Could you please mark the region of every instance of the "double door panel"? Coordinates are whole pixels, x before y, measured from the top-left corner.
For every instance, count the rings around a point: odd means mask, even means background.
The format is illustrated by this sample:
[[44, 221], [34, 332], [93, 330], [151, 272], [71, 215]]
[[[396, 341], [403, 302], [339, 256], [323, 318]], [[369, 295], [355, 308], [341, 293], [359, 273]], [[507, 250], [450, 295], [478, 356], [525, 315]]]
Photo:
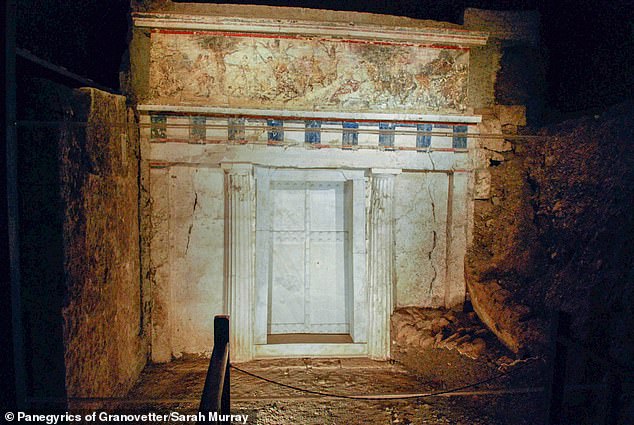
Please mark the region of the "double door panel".
[[350, 333], [348, 309], [349, 287], [347, 283], [347, 260], [348, 234], [345, 221], [344, 182], [277, 181], [272, 183], [270, 192], [272, 204], [269, 279], [268, 334], [302, 333]]

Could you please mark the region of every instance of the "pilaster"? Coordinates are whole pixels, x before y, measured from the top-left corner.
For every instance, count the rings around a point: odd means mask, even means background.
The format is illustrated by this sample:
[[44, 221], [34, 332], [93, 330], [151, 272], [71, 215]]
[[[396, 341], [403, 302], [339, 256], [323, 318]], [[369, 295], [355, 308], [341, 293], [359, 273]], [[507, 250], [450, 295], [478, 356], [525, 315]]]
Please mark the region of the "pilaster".
[[394, 179], [401, 171], [393, 169], [371, 169], [371, 190], [368, 223], [369, 223], [368, 234], [369, 249], [368, 256], [368, 283], [370, 312], [369, 310], [368, 355], [373, 359], [385, 359], [390, 357], [390, 320], [393, 309], [394, 244], [393, 231]]
[[255, 249], [255, 194], [252, 164], [223, 164], [222, 167], [225, 171], [225, 280], [225, 304], [230, 316], [230, 345], [231, 361], [241, 362], [251, 360], [253, 356], [253, 307], [255, 275], [254, 271]]

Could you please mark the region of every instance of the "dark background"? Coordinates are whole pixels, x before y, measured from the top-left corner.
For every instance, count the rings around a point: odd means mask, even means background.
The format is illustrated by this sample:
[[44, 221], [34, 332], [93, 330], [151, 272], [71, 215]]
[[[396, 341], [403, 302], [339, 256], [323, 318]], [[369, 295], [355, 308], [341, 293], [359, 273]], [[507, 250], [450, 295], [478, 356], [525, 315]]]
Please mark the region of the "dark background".
[[[460, 23], [463, 10], [467, 7], [506, 10], [539, 10], [542, 17], [543, 52], [548, 60], [546, 96], [547, 106], [553, 117], [559, 113], [579, 115], [594, 109], [602, 109], [630, 98], [634, 92], [634, 0], [358, 0], [304, 0], [286, 1], [243, 0], [223, 3], [296, 6], [326, 9], [358, 11], [397, 15]], [[17, 18], [10, 18], [17, 27], [16, 44], [43, 59], [105, 86], [118, 89], [118, 74], [129, 36], [130, 12], [130, 0], [18, 0]], [[4, 205], [0, 210], [0, 269], [2, 282], [0, 320], [3, 324], [0, 343], [4, 346], [0, 374], [3, 389], [0, 393], [0, 405], [11, 405], [13, 381], [10, 325], [11, 319], [8, 263], [7, 210]], [[58, 77], [20, 59], [18, 63], [18, 74]], [[0, 198], [6, 199], [5, 149], [0, 154]], [[2, 68], [7, 72], [5, 58], [2, 54]], [[7, 25], [3, 25], [2, 36], [6, 38]], [[4, 5], [1, 18], [6, 23]], [[2, 116], [6, 112], [2, 102]]]
[[[542, 17], [543, 47], [549, 62], [547, 73], [547, 102], [550, 108], [564, 112], [579, 111], [603, 107], [620, 102], [629, 97], [634, 90], [634, 0], [356, 0], [239, 0], [235, 1], [209, 1], [209, 3], [254, 4], [370, 12], [461, 23], [462, 13], [466, 7], [472, 7], [505, 10], [539, 10]], [[57, 0], [20, 0], [18, 8], [18, 24], [17, 45], [32, 52], [38, 56], [109, 87], [118, 88], [118, 70], [127, 44], [130, 0], [87, 0], [79, 1]]]

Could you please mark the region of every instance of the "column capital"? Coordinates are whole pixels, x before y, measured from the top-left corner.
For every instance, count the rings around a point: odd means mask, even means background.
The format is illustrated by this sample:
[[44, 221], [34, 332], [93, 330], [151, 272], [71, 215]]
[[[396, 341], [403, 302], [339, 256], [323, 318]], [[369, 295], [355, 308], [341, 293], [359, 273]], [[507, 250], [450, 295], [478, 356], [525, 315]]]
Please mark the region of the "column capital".
[[371, 168], [370, 170], [370, 174], [374, 176], [375, 175], [393, 175], [391, 176], [397, 175], [402, 173], [402, 169], [390, 168]]
[[226, 173], [235, 174], [243, 174], [243, 175], [247, 174], [251, 175], [253, 171], [253, 164], [249, 163], [221, 163], [221, 167]]

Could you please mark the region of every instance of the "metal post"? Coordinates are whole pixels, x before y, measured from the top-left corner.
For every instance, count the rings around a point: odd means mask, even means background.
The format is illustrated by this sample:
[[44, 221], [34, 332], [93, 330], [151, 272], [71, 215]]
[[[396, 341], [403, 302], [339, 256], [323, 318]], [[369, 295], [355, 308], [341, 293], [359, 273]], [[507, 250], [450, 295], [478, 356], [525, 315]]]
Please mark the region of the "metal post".
[[[230, 415], [230, 388], [229, 341], [229, 315], [217, 315], [214, 319], [214, 346], [202, 394], [199, 412], [204, 418], [198, 422], [203, 423], [211, 422], [209, 414], [216, 412], [219, 415]], [[224, 425], [230, 425], [230, 421], [216, 421]]]
[[230, 347], [229, 345], [230, 337], [229, 333], [230, 329], [230, 322], [229, 315], [217, 315], [214, 319], [214, 346], [222, 346], [226, 347], [226, 364], [224, 368], [225, 370], [223, 377], [222, 390], [220, 396], [219, 408], [219, 413], [226, 414], [230, 414]]
[[[223, 320], [223, 332], [225, 332], [223, 337], [226, 342], [227, 351], [226, 358], [227, 358], [224, 377], [224, 382], [222, 388], [222, 392], [220, 406], [220, 411], [224, 414], [230, 414], [230, 355], [229, 332], [229, 318], [227, 315]], [[225, 422], [221, 422], [230, 425], [230, 421]]]
[[563, 312], [559, 311], [552, 314], [551, 321], [550, 362], [550, 371], [549, 375], [550, 379], [546, 386], [546, 391], [545, 395], [547, 400], [546, 423], [550, 425], [555, 425], [561, 423], [561, 415], [564, 399], [566, 372], [566, 367], [567, 347], [560, 339], [560, 337], [568, 337], [570, 328], [570, 316]]

